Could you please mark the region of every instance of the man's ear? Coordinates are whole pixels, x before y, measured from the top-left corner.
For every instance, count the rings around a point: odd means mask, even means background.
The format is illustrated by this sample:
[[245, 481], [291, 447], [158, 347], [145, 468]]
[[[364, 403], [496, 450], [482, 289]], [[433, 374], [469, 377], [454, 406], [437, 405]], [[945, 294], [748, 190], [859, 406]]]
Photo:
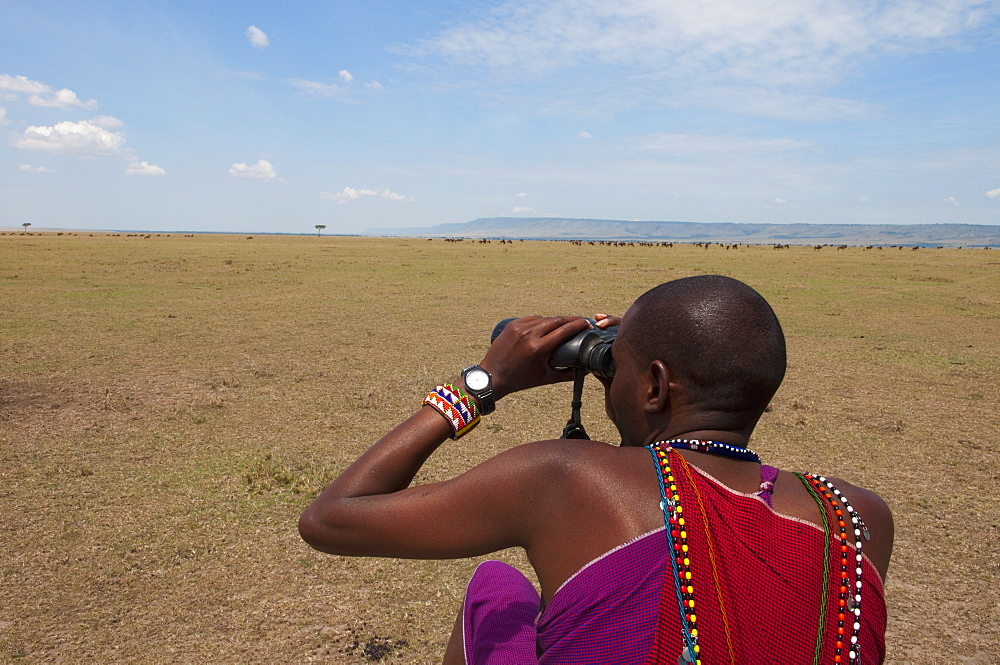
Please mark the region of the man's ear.
[[670, 370], [662, 360], [655, 360], [650, 363], [647, 373], [647, 384], [644, 405], [644, 410], [649, 413], [658, 413], [668, 409], [670, 404]]

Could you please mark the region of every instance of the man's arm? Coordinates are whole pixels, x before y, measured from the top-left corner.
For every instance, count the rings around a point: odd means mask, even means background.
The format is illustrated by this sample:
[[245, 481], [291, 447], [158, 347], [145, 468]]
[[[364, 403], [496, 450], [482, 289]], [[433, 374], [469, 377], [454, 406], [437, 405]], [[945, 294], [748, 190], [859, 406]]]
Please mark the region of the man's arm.
[[[546, 455], [545, 444], [511, 449], [457, 477], [444, 482], [409, 488], [410, 482], [427, 458], [452, 434], [451, 425], [435, 410], [425, 405], [366, 451], [306, 509], [299, 521], [300, 534], [312, 546], [326, 552], [349, 555], [442, 558], [471, 556], [525, 543], [538, 510], [531, 510], [545, 486], [546, 467], [556, 457]], [[552, 370], [547, 361], [554, 349], [587, 327], [587, 320], [577, 317], [529, 317], [511, 323], [490, 348], [480, 364], [492, 374], [496, 399], [516, 391], [572, 378], [573, 372]]]

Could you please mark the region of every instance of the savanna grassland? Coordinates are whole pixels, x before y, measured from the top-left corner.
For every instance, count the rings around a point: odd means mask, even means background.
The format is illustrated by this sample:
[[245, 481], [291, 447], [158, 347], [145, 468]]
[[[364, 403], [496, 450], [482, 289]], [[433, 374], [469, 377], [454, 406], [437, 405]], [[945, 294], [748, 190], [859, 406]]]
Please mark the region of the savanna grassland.
[[[331, 237], [33, 234], [0, 235], [0, 661], [7, 663], [301, 663], [436, 662], [443, 651], [467, 578], [478, 561], [407, 561], [332, 557], [312, 551], [297, 537], [296, 517], [316, 493], [381, 434], [416, 409], [427, 390], [481, 358], [494, 323], [511, 315], [622, 312], [643, 290], [674, 277], [722, 273], [749, 282], [767, 297], [782, 320], [789, 343], [789, 374], [751, 443], [770, 463], [850, 479], [882, 493], [896, 514], [896, 547], [887, 587], [889, 663], [1000, 662], [998, 407], [1000, 403], [1000, 253], [995, 250], [877, 250], [794, 247], [608, 247], [549, 242], [480, 243]], [[557, 436], [569, 413], [569, 385], [510, 396], [476, 432], [433, 456], [417, 481], [446, 478], [515, 443]], [[592, 380], [585, 395], [584, 421], [594, 438], [618, 441], [603, 417], [602, 393]], [[523, 564], [519, 552], [499, 556]]]

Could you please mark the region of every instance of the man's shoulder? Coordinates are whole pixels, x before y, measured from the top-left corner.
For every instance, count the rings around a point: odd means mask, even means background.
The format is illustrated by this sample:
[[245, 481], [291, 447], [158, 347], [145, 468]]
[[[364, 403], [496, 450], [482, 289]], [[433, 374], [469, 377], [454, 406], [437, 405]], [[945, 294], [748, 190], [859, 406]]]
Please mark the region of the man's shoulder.
[[883, 524], [887, 522], [891, 525], [892, 517], [891, 510], [883, 498], [876, 492], [843, 479], [834, 477], [826, 477], [826, 479], [840, 495], [842, 501], [846, 500], [866, 521], [876, 522]]
[[515, 450], [539, 460], [568, 463], [581, 460], [600, 459], [611, 459], [620, 457], [624, 449], [620, 446], [595, 440], [565, 439], [549, 439], [536, 441], [520, 445]]
[[508, 462], [524, 465], [526, 472], [543, 474], [548, 478], [585, 475], [590, 476], [611, 473], [636, 463], [637, 458], [650, 458], [646, 449], [624, 447], [599, 441], [589, 440], [552, 439], [536, 441], [520, 445], [506, 452]]
[[849, 502], [860, 512], [864, 509], [870, 514], [881, 517], [891, 515], [890, 509], [882, 497], [874, 491], [849, 482], [840, 478], [828, 478], [829, 482], [840, 491]]
[[894, 520], [889, 506], [881, 496], [873, 491], [853, 484], [838, 478], [829, 478], [830, 483], [838, 490], [863, 521], [866, 534], [866, 553], [879, 571], [884, 581], [887, 572], [894, 542]]

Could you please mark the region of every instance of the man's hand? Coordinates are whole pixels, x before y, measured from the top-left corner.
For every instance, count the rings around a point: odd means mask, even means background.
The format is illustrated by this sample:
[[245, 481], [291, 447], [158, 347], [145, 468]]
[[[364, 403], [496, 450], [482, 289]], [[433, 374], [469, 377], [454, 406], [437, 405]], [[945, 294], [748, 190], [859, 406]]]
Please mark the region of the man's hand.
[[547, 384], [572, 380], [576, 373], [571, 369], [558, 370], [551, 367], [548, 361], [554, 350], [591, 326], [585, 318], [572, 316], [549, 317], [529, 316], [510, 322], [489, 348], [480, 365], [490, 373], [493, 379], [493, 391], [497, 399], [511, 393]]

